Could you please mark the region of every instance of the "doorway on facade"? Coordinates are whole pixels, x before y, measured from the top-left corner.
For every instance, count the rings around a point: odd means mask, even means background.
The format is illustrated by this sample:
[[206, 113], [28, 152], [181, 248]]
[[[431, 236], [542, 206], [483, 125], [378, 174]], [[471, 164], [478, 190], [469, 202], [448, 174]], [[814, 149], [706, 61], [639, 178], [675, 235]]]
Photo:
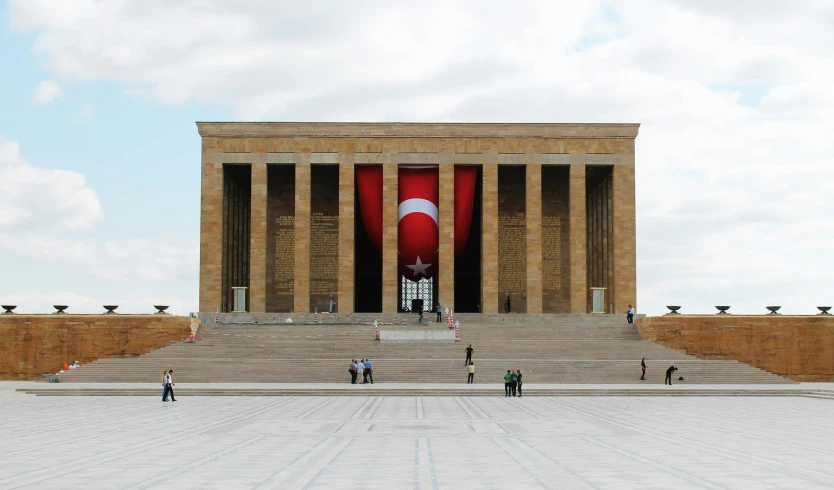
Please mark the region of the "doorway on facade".
[[437, 282], [434, 277], [424, 277], [417, 281], [413, 281], [402, 275], [400, 277], [400, 298], [399, 311], [407, 313], [416, 313], [420, 311], [429, 312], [434, 311], [437, 294]]

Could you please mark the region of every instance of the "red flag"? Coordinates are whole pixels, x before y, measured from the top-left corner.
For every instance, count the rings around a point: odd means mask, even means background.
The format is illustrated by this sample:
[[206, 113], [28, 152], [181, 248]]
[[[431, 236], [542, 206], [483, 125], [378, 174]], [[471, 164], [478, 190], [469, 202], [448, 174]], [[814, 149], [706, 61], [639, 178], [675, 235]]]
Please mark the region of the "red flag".
[[370, 166], [356, 165], [355, 169], [360, 210], [365, 230], [372, 244], [381, 254], [382, 246], [382, 230], [383, 170], [381, 166], [376, 165]]
[[454, 216], [454, 246], [455, 258], [459, 255], [467, 243], [471, 227], [474, 203], [474, 198], [477, 175], [477, 167], [473, 166], [465, 166], [457, 165], [455, 168], [454, 193], [455, 191], [454, 201], [455, 205]]
[[[438, 166], [417, 167], [399, 166], [398, 171], [399, 195], [398, 257], [400, 273], [413, 280], [418, 280], [423, 277], [432, 277], [436, 274], [438, 261], [439, 183]], [[375, 248], [381, 253], [382, 247], [382, 167], [375, 165], [362, 166], [356, 165], [357, 191], [360, 211], [366, 232]], [[471, 228], [477, 172], [477, 166], [455, 166], [454, 250], [456, 258], [467, 243]]]
[[399, 222], [398, 233], [399, 270], [406, 278], [416, 281], [424, 277], [433, 277], [437, 272], [439, 215], [438, 210], [438, 179], [439, 175], [437, 166], [416, 167], [399, 166], [398, 170], [399, 194], [398, 218]]

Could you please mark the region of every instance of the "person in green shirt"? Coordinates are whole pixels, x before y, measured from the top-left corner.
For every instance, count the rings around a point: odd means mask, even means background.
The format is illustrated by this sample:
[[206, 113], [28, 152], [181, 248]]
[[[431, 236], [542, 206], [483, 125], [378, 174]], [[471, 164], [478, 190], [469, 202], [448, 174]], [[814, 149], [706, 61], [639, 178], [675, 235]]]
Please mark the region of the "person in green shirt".
[[510, 395], [511, 385], [512, 379], [512, 375], [510, 370], [507, 370], [507, 372], [504, 376], [505, 388], [505, 397], [509, 397]]

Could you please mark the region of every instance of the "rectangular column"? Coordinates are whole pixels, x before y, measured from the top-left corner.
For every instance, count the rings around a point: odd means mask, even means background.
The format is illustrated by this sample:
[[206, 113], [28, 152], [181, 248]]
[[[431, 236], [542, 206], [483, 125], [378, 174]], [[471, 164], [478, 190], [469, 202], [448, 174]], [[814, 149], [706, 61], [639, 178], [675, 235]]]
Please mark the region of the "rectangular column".
[[631, 155], [631, 165], [614, 165], [613, 170], [613, 271], [614, 278], [613, 287], [613, 296], [608, 302], [613, 304], [613, 313], [624, 313], [630, 304], [637, 310], [636, 297], [636, 228], [635, 205], [635, 168], [633, 162], [633, 155]]
[[202, 153], [201, 184], [201, 231], [200, 254], [199, 307], [200, 312], [212, 312], [222, 307], [222, 260], [223, 242], [222, 238], [223, 230], [223, 168], [222, 163], [215, 153], [209, 152], [204, 148]]
[[482, 279], [481, 313], [498, 313], [498, 307], [498, 178], [498, 164], [484, 164], [482, 172], [482, 255], [481, 259]]
[[355, 237], [354, 214], [355, 206], [354, 167], [354, 153], [340, 155], [339, 180], [339, 268], [338, 287], [337, 310], [341, 313], [354, 313], [354, 297]]
[[398, 167], [396, 163], [384, 163], [383, 168], [383, 196], [382, 283], [382, 313], [396, 313], [398, 309], [399, 296], [398, 291], [399, 276], [398, 269]]
[[586, 220], [586, 169], [585, 164], [574, 164], [570, 164], [569, 179], [569, 223], [570, 287], [570, 313], [587, 313], [587, 279]]
[[311, 207], [311, 180], [310, 153], [296, 154], [297, 160], [295, 167], [295, 219], [294, 223], [295, 233], [294, 274], [294, 313], [306, 313], [310, 311], [309, 297], [310, 277], [310, 229]]
[[530, 163], [526, 167], [526, 232], [527, 262], [527, 313], [542, 313], [542, 165]]
[[454, 309], [454, 293], [455, 289], [454, 280], [454, 258], [454, 224], [455, 218], [454, 213], [455, 171], [454, 164], [448, 163], [439, 164], [439, 262], [438, 267], [439, 293], [437, 301], [445, 308]]
[[266, 241], [267, 219], [267, 153], [253, 153], [251, 167], [251, 204], [250, 211], [251, 215], [250, 234], [250, 275], [249, 306], [250, 312], [266, 312], [266, 261], [267, 245]]

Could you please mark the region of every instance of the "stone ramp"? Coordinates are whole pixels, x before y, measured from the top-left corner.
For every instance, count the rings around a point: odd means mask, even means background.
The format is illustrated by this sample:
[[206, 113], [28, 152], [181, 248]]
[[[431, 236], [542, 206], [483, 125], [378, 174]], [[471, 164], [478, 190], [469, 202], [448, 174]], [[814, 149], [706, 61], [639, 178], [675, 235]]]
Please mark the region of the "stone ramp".
[[[377, 383], [465, 383], [467, 373], [463, 364], [465, 347], [471, 343], [475, 349], [476, 382], [500, 382], [507, 369], [521, 369], [528, 383], [595, 384], [616, 384], [663, 383], [666, 368], [673, 364], [680, 368], [675, 377], [683, 376], [686, 383], [713, 384], [741, 383], [750, 384], [792, 383], [788, 379], [733, 361], [702, 360], [639, 338], [635, 326], [626, 324], [619, 315], [565, 315], [555, 324], [526, 323], [522, 324], [470, 324], [461, 328], [462, 341], [451, 344], [383, 344], [374, 340], [374, 326], [327, 324], [319, 325], [254, 324], [244, 325], [204, 324], [199, 332], [202, 342], [180, 342], [139, 357], [100, 360], [61, 375], [61, 382], [154, 382], [160, 378], [163, 370], [174, 369], [176, 380], [183, 382], [273, 383], [278, 382], [307, 383], [345, 383], [349, 378], [347, 368], [350, 358], [371, 358], [374, 365], [374, 378]], [[640, 381], [639, 361], [643, 356], [647, 358], [648, 371], [647, 382]], [[444, 325], [428, 324], [422, 328], [446, 329]]]

